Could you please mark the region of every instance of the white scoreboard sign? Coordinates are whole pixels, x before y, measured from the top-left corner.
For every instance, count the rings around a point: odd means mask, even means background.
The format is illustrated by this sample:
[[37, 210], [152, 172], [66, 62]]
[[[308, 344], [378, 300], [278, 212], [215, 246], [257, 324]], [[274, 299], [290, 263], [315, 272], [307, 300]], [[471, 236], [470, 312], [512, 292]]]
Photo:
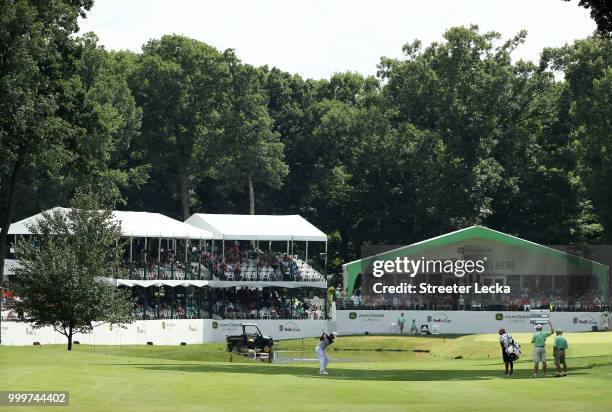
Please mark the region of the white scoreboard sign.
[[541, 324], [539, 325], [547, 324], [550, 320], [550, 311], [546, 309], [533, 309], [529, 311], [530, 317], [530, 323], [536, 325]]

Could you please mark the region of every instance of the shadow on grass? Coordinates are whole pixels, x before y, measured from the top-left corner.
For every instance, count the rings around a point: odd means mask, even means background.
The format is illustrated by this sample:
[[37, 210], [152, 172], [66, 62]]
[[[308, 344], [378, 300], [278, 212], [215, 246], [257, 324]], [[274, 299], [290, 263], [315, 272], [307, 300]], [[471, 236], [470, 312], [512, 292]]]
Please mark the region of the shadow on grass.
[[[385, 369], [351, 369], [331, 367], [328, 375], [323, 378], [335, 380], [382, 381], [451, 381], [474, 380], [488, 380], [503, 377], [503, 372], [499, 370], [484, 370], [480, 369], [466, 370], [447, 370], [443, 369], [435, 370]], [[281, 365], [226, 364], [208, 364], [204, 365], [192, 364], [170, 364], [164, 365], [142, 364], [129, 364], [144, 369], [154, 371], [169, 371], [199, 373], [220, 373], [253, 374], [272, 376], [288, 375], [307, 378], [321, 378], [318, 373], [318, 369], [315, 365], [311, 368]], [[531, 371], [522, 370], [508, 379], [530, 379]], [[570, 376], [587, 374], [578, 370], [591, 368], [587, 368], [575, 368], [570, 372]]]
[[[600, 366], [612, 366], [612, 357], [609, 355], [587, 355], [583, 356], [572, 356], [567, 358], [568, 365], [572, 364], [577, 365], [574, 369], [589, 369]], [[527, 356], [523, 356], [519, 361], [514, 362], [515, 365], [527, 364], [532, 365], [534, 361]], [[489, 366], [504, 365], [500, 362], [486, 363], [481, 364], [481, 366]], [[554, 359], [551, 358], [547, 360], [548, 365], [554, 365]], [[591, 361], [590, 363], [584, 364], [584, 363]]]

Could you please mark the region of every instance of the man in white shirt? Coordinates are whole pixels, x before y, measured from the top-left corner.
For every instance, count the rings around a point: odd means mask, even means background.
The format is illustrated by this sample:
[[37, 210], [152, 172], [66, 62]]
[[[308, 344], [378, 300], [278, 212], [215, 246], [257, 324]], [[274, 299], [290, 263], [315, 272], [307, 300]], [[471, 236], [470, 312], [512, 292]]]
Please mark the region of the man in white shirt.
[[513, 362], [510, 358], [507, 350], [510, 344], [514, 343], [512, 336], [506, 332], [504, 328], [500, 328], [499, 331], [499, 339], [502, 352], [502, 358], [505, 365], [505, 375], [513, 375]]
[[324, 350], [333, 343], [337, 336], [337, 332], [332, 332], [328, 334], [324, 331], [320, 338], [320, 342], [318, 344], [315, 349], [320, 366], [320, 375], [327, 375], [326, 367], [329, 362], [329, 358]]

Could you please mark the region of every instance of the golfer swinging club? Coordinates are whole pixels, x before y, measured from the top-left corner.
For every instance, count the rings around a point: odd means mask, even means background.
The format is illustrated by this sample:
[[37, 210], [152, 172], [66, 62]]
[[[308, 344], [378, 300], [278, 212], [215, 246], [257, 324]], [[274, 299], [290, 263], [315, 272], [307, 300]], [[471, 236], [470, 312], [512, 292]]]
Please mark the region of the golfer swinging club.
[[325, 369], [329, 361], [329, 358], [325, 352], [326, 348], [333, 343], [337, 336], [337, 332], [332, 332], [328, 334], [324, 331], [320, 338], [320, 342], [318, 344], [315, 349], [316, 354], [320, 364], [320, 375], [326, 375], [328, 374]]

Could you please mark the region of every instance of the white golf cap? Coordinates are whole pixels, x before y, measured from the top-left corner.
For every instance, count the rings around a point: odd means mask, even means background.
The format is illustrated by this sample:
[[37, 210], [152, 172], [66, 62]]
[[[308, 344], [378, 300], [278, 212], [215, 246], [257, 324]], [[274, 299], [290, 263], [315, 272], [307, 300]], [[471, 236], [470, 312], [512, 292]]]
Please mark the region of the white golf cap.
[[543, 327], [543, 326], [539, 324], [535, 326], [535, 329], [542, 329]]
[[331, 334], [335, 337], [339, 336], [338, 335], [338, 333], [334, 331], [335, 332], [331, 332]]

